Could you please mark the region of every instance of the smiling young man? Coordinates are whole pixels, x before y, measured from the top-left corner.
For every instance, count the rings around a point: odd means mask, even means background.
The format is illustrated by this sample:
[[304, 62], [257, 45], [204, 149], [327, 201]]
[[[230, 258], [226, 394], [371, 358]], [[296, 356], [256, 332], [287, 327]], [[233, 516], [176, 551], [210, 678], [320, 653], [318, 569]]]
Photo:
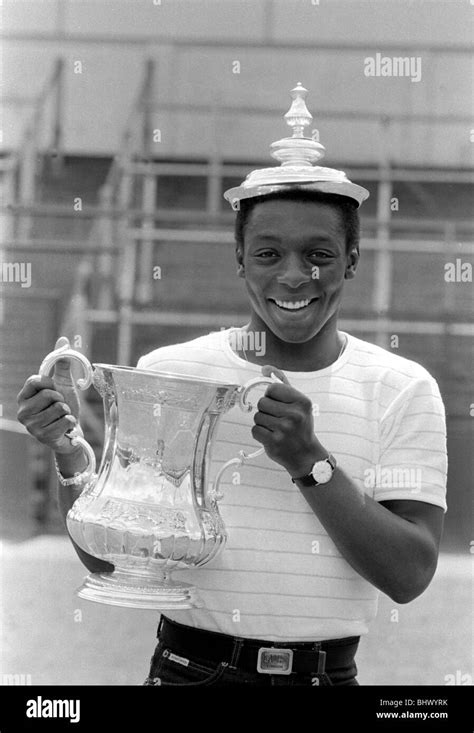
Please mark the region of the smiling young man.
[[[355, 657], [360, 636], [366, 634], [376, 613], [379, 590], [398, 603], [410, 602], [426, 589], [435, 571], [446, 502], [446, 437], [444, 408], [436, 382], [422, 366], [337, 329], [337, 319], [346, 282], [354, 278], [359, 260], [359, 206], [369, 193], [347, 179], [342, 172], [312, 165], [321, 155], [322, 146], [301, 133], [311, 117], [304, 106], [304, 90], [299, 84], [293, 91], [294, 103], [286, 116], [294, 135], [271, 145], [281, 166], [252, 172], [240, 187], [227, 191], [225, 197], [237, 208], [236, 233], [238, 275], [245, 281], [251, 318], [245, 326], [223, 329], [180, 344], [160, 348], [140, 358], [138, 368], [186, 374], [238, 385], [273, 371], [282, 380], [267, 387], [253, 414], [232, 410], [222, 416], [214, 440], [210, 477], [237, 452], [263, 446], [265, 452], [228, 477], [220, 509], [229, 536], [225, 549], [204, 568], [180, 571], [180, 580], [197, 584], [203, 607], [165, 613], [160, 620], [157, 645], [145, 685], [190, 686], [357, 685]], [[83, 469], [84, 460], [61, 434], [70, 424], [39, 419], [47, 401], [40, 396], [52, 381], [44, 378], [40, 384], [26, 384], [19, 396], [21, 420], [36, 437], [54, 448], [60, 471], [66, 479]], [[82, 561], [93, 572], [113, 569], [75, 547]], [[61, 486], [60, 499], [64, 517], [75, 497]]]
[[[230, 537], [224, 553], [194, 576], [206, 606], [202, 609], [168, 613], [162, 622], [147, 684], [356, 685], [354, 656], [359, 639], [376, 613], [378, 588], [398, 603], [409, 602], [425, 590], [435, 571], [443, 519], [446, 470], [444, 410], [436, 383], [423, 367], [337, 330], [337, 318], [345, 282], [354, 277], [359, 259], [356, 208], [344, 196], [290, 191], [258, 197], [241, 206], [236, 227], [238, 272], [245, 280], [251, 312], [250, 322], [241, 329], [228, 329], [182, 344], [159, 349], [140, 360], [138, 367], [188, 373], [243, 383], [271, 365], [281, 370], [289, 383], [269, 385], [253, 418], [234, 411], [222, 417], [213, 456], [222, 463], [240, 448], [252, 448], [248, 434], [265, 447], [265, 456], [242, 469], [239, 483], [228, 486], [220, 507]], [[259, 356], [244, 346], [255, 342], [251, 332], [264, 334], [265, 354]]]
[[[357, 685], [354, 658], [358, 643], [376, 614], [378, 591], [384, 592], [397, 603], [410, 602], [424, 591], [435, 573], [446, 502], [446, 440], [444, 408], [436, 382], [422, 366], [338, 330], [337, 319], [346, 281], [354, 278], [359, 260], [359, 220], [357, 208], [368, 193], [337, 171], [311, 165], [322, 146], [302, 136], [304, 90], [298, 85], [293, 91], [294, 104], [286, 117], [295, 134], [271, 146], [283, 166], [251, 173], [241, 187], [226, 192], [226, 198], [237, 206], [236, 232], [238, 275], [245, 280], [251, 320], [241, 328], [223, 329], [183, 344], [161, 348], [139, 360], [138, 367], [199, 375], [239, 384], [272, 370], [283, 379], [267, 388], [252, 416], [233, 410], [222, 418], [214, 444], [212, 473], [239, 449], [254, 449], [250, 435], [266, 449], [262, 457], [243, 467], [227, 485], [220, 509], [229, 534], [224, 553], [196, 574], [184, 571], [181, 578], [197, 582], [205, 607], [162, 615], [147, 685]], [[264, 343], [264, 354], [251, 346]]]

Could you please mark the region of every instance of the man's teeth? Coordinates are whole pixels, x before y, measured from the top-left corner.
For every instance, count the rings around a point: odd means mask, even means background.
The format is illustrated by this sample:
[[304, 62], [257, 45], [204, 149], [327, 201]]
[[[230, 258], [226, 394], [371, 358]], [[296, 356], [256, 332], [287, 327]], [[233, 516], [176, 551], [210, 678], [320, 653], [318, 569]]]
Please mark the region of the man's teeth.
[[311, 302], [310, 299], [299, 301], [294, 303], [290, 302], [275, 300], [276, 303], [279, 307], [290, 310], [297, 310], [307, 306]]

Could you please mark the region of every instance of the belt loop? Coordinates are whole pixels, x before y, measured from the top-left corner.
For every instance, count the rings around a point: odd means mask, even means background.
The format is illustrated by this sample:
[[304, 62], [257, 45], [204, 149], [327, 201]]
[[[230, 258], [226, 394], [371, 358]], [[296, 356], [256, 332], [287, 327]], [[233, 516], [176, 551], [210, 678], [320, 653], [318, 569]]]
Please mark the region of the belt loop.
[[159, 638], [161, 630], [165, 620], [165, 618], [163, 614], [161, 614], [160, 619], [157, 630], [157, 638]]
[[318, 671], [317, 669], [318, 674], [322, 674], [325, 673], [326, 669], [326, 652], [321, 650], [319, 651], [318, 664]]
[[315, 642], [313, 645], [313, 651], [319, 651], [318, 658], [318, 665], [317, 674], [324, 674], [326, 667], [326, 652], [321, 649], [321, 642]]
[[237, 666], [239, 659], [242, 646], [244, 642], [244, 639], [240, 637], [234, 637], [234, 644], [231, 658], [230, 662], [230, 666], [233, 667]]

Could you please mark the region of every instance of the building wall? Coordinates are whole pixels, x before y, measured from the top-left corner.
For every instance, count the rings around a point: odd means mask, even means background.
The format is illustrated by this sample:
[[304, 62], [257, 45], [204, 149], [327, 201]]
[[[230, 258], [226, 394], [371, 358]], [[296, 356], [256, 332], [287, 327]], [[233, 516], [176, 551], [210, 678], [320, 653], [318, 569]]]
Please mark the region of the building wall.
[[[143, 75], [145, 58], [154, 58], [158, 66], [153, 93], [158, 105], [151, 124], [161, 132], [155, 145], [157, 156], [203, 157], [216, 146], [225, 158], [267, 160], [269, 143], [287, 133], [282, 116], [290, 105], [289, 91], [299, 80], [309, 89], [308, 106], [327, 152], [327, 161], [366, 164], [377, 163], [383, 150], [397, 163], [436, 166], [472, 166], [471, 115], [472, 70], [469, 55], [452, 49], [469, 47], [473, 6], [466, 0], [318, 0], [54, 0], [5, 0], [3, 5], [4, 33], [5, 94], [32, 95], [40, 89], [57, 55], [65, 57], [65, 147], [68, 152], [85, 154], [114, 153], [120, 143], [120, 136]], [[410, 77], [366, 77], [366, 59], [379, 53], [383, 58], [412, 58], [414, 82]], [[343, 114], [425, 115], [424, 122], [395, 122], [384, 139], [376, 121], [345, 118]], [[16, 147], [25, 117], [7, 103], [4, 119], [3, 146], [7, 149]], [[164, 112], [162, 104], [168, 102], [205, 105], [210, 112]], [[235, 109], [212, 125], [212, 106], [218, 104]], [[457, 115], [459, 120], [441, 124], [440, 115]], [[255, 107], [270, 109], [270, 115], [254, 114]]]

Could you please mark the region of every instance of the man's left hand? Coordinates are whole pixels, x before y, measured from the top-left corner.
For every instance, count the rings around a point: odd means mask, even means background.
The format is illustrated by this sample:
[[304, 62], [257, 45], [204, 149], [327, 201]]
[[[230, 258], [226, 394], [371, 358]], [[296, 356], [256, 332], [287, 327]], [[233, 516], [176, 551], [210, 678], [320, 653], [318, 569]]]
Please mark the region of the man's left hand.
[[257, 403], [258, 410], [254, 417], [255, 424], [252, 429], [252, 437], [262, 444], [268, 457], [283, 466], [293, 478], [306, 475], [310, 472], [315, 461], [326, 458], [327, 453], [317, 438], [314, 432], [313, 408], [311, 400], [305, 395], [288, 384], [273, 384], [266, 388], [265, 394]]

